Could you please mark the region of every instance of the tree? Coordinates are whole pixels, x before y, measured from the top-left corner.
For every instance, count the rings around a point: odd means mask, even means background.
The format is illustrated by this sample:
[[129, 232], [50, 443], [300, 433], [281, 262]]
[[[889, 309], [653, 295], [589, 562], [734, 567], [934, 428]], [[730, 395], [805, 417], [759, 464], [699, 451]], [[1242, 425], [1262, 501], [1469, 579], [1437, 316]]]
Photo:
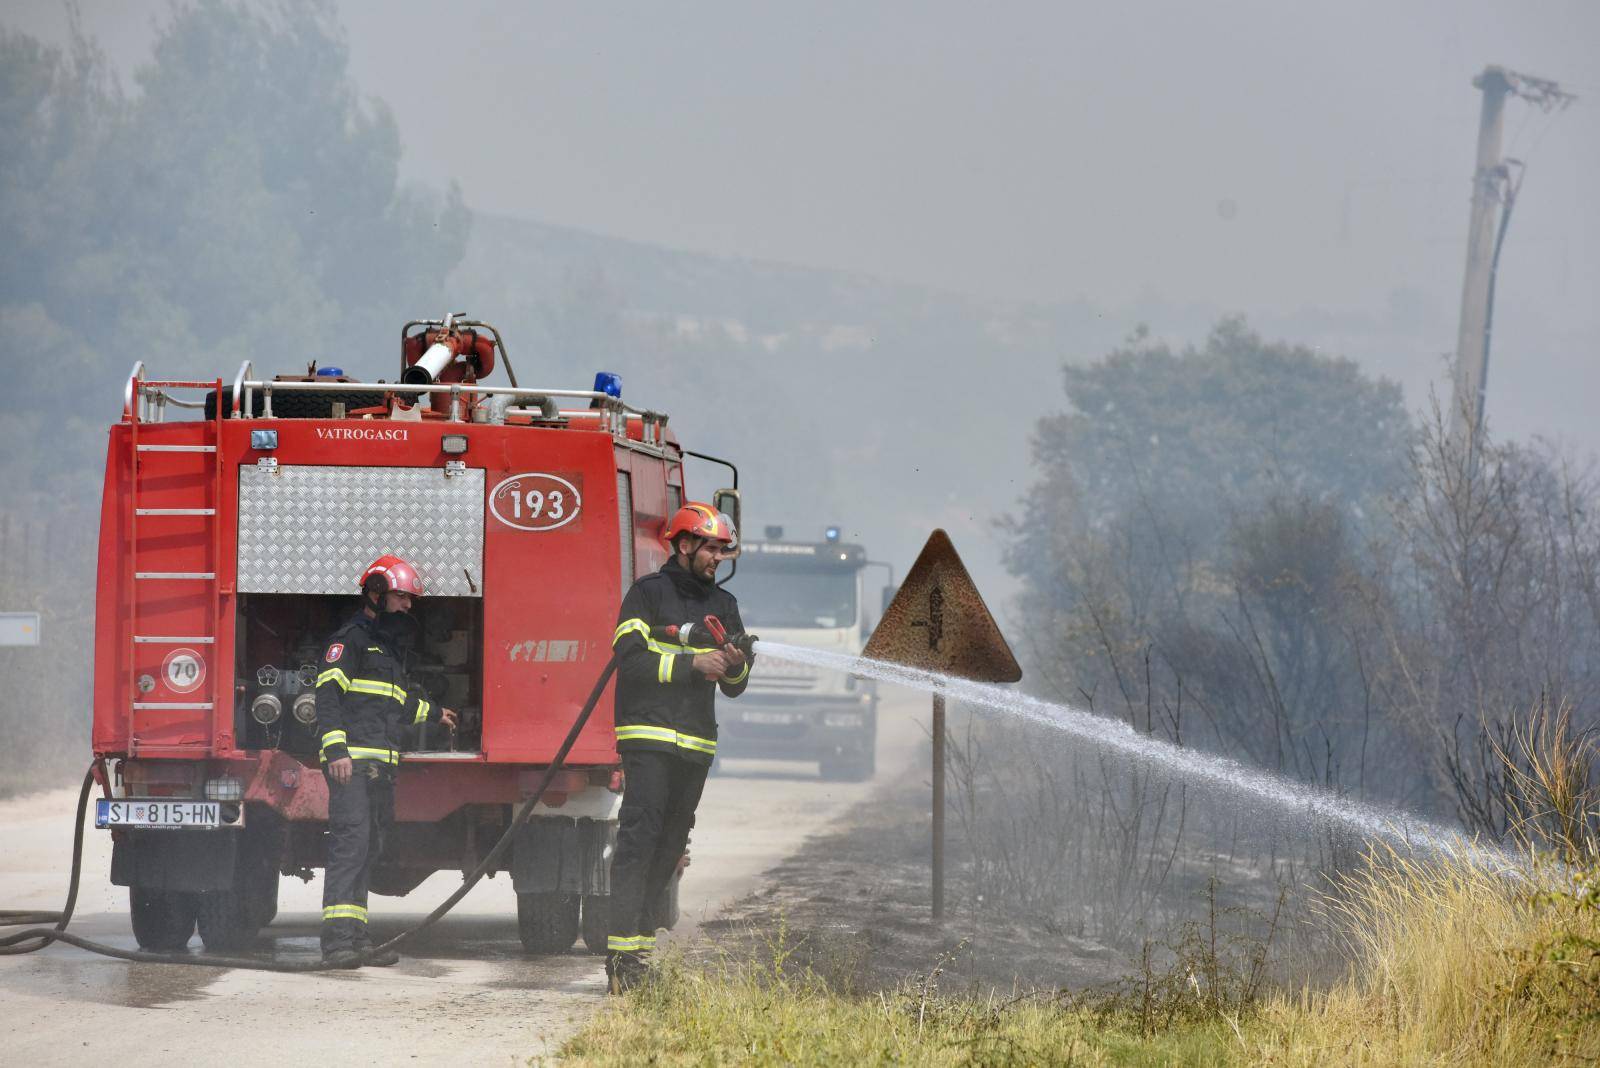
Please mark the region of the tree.
[[[398, 180], [401, 147], [395, 123], [383, 105], [364, 100], [348, 75], [348, 49], [326, 1], [287, 0], [264, 12], [249, 4], [204, 0], [175, 7], [159, 30], [151, 61], [134, 75], [134, 93], [119, 85], [95, 44], [78, 32], [64, 51], [0, 27], [0, 246], [0, 326], [11, 340], [0, 397], [0, 491], [15, 522], [6, 529], [7, 546], [27, 546], [28, 560], [5, 570], [0, 590], [5, 606], [40, 606], [47, 650], [6, 656], [12, 698], [0, 712], [0, 726], [17, 735], [54, 721], [76, 740], [87, 723], [91, 609], [79, 594], [91, 574], [106, 424], [116, 419], [122, 384], [136, 358], [164, 376], [228, 375], [246, 358], [264, 375], [301, 368], [312, 358], [379, 375], [395, 366], [396, 352], [375, 339], [396, 339], [405, 319], [440, 312], [445, 279], [464, 254], [470, 218], [456, 189], [442, 196], [403, 187]], [[14, 747], [6, 763], [52, 750], [48, 731], [35, 751]], [[21, 655], [49, 659], [50, 673], [24, 670]], [[83, 751], [77, 742], [59, 747], [75, 764]]]
[[1384, 524], [1383, 500], [1403, 479], [1411, 432], [1397, 385], [1365, 377], [1353, 363], [1287, 344], [1265, 342], [1238, 320], [1224, 320], [1201, 347], [1177, 353], [1141, 333], [1102, 360], [1062, 371], [1070, 409], [1042, 421], [1035, 435], [1036, 481], [1011, 529], [1008, 565], [1025, 583], [1021, 607], [1037, 671], [1064, 696], [1120, 712], [1138, 727], [1247, 756], [1252, 762], [1321, 783], [1364, 782], [1373, 704], [1372, 638], [1359, 625], [1366, 579], [1365, 543]]
[[159, 33], [151, 63], [135, 74], [139, 92], [129, 97], [112, 80], [94, 44], [78, 36], [67, 55], [10, 32], [0, 38], [7, 101], [0, 127], [15, 150], [0, 169], [0, 239], [7, 241], [6, 303], [37, 303], [52, 321], [67, 324], [105, 354], [136, 349], [163, 348], [182, 373], [248, 357], [269, 366], [284, 363], [283, 340], [289, 332], [303, 338], [292, 359], [339, 352], [339, 332], [388, 337], [403, 320], [437, 303], [446, 276], [463, 255], [470, 218], [454, 188], [444, 200], [398, 185], [399, 136], [385, 107], [364, 102], [348, 78], [346, 45], [326, 3], [296, 0], [263, 14], [245, 5], [208, 1], [175, 9]]
[[1265, 342], [1236, 318], [1221, 321], [1201, 348], [1176, 353], [1141, 332], [1099, 362], [1062, 368], [1069, 410], [1040, 422], [1033, 445], [1039, 480], [1027, 498], [1010, 559], [1014, 573], [1034, 578], [1058, 573], [1048, 543], [1060, 528], [1103, 529], [1132, 518], [1145, 530], [1139, 540], [1158, 557], [1179, 557], [1215, 544], [1231, 513], [1277, 494], [1335, 501], [1363, 511], [1400, 481], [1411, 433], [1398, 384], [1366, 378], [1351, 360], [1324, 356], [1300, 346]]
[[1471, 830], [1499, 837], [1507, 832], [1514, 801], [1501, 752], [1511, 752], [1530, 714], [1558, 709], [1580, 733], [1594, 730], [1600, 695], [1600, 545], [1600, 484], [1545, 446], [1497, 442], [1485, 430], [1475, 454], [1453, 447], [1442, 413], [1436, 407], [1412, 448], [1407, 485], [1392, 508], [1396, 551], [1383, 583], [1394, 593], [1371, 607], [1372, 630], [1386, 643], [1384, 685], [1396, 715], [1434, 742], [1435, 768], [1459, 816]]

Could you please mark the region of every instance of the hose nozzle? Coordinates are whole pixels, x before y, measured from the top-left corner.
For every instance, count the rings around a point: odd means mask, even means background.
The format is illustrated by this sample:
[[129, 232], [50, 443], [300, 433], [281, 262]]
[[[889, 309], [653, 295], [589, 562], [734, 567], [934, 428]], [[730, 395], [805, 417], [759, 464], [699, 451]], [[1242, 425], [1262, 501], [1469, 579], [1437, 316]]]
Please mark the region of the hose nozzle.
[[756, 635], [745, 632], [729, 633], [718, 617], [708, 614], [703, 621], [717, 646], [731, 645], [739, 651], [747, 661], [753, 661], [754, 656], [753, 645], [760, 638]]

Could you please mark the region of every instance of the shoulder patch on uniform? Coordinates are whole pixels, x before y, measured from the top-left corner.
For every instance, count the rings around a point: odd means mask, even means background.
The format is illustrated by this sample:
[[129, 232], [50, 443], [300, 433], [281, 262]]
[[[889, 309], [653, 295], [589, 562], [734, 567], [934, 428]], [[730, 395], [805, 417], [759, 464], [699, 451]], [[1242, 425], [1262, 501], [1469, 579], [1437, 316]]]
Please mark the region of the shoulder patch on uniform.
[[327, 662], [333, 662], [339, 660], [342, 656], [345, 648], [343, 643], [333, 643], [328, 649], [325, 658]]

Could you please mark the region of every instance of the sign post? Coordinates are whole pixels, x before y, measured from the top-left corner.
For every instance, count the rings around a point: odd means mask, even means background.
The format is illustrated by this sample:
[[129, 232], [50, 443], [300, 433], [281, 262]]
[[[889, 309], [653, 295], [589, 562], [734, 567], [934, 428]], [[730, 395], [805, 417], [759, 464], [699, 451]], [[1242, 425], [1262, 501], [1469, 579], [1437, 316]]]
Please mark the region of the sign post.
[[944, 907], [945, 774], [946, 709], [944, 693], [935, 693], [932, 698], [932, 818], [931, 903], [932, 918], [936, 922], [942, 922]]
[[[1021, 669], [945, 531], [934, 530], [863, 651], [864, 657], [967, 680], [996, 683], [1020, 681]], [[946, 708], [945, 693], [936, 691], [932, 699], [932, 918], [942, 923], [944, 908], [944, 867]]]

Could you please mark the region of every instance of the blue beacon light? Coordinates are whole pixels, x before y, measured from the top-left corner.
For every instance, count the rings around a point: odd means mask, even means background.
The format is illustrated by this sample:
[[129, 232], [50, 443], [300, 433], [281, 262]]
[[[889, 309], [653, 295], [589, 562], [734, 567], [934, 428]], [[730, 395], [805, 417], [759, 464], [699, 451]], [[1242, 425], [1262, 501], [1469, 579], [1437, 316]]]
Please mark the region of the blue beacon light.
[[615, 373], [602, 371], [596, 374], [594, 382], [593, 391], [599, 393], [603, 393], [611, 397], [620, 399], [622, 395], [621, 375]]

